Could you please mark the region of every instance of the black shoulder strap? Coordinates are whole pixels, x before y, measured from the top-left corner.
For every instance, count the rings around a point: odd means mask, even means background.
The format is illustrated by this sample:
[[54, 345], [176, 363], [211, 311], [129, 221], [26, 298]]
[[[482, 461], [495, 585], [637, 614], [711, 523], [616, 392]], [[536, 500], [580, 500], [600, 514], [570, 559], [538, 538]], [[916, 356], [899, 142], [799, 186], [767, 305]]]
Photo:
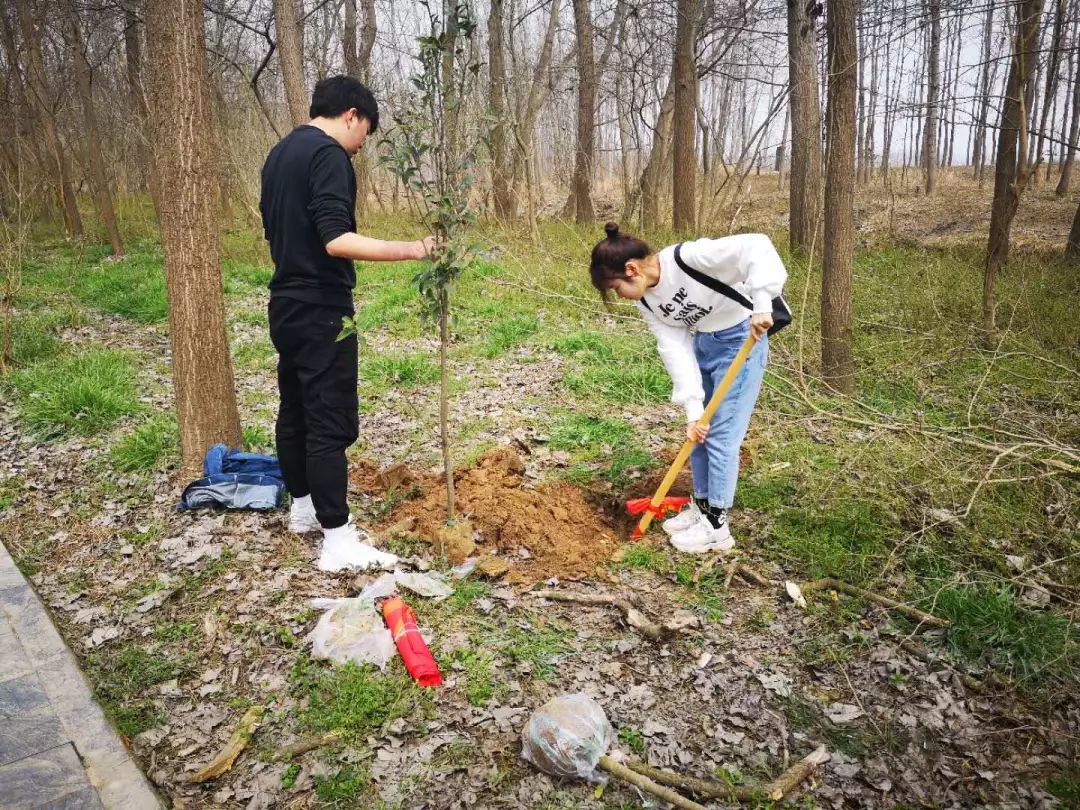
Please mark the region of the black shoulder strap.
[[753, 305], [749, 299], [730, 286], [693, 268], [682, 259], [681, 252], [681, 244], [677, 244], [674, 250], [674, 257], [676, 262], [683, 271], [694, 280], [737, 303], [749, 310], [753, 311]]
[[652, 312], [652, 307], [643, 296], [638, 302], [643, 305], [648, 311]]

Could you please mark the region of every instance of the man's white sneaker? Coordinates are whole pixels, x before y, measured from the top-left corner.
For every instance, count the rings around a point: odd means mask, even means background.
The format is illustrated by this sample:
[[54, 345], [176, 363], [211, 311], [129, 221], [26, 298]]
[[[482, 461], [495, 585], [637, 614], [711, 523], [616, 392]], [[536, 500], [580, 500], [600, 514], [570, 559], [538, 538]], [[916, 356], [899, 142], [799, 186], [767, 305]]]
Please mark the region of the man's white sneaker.
[[702, 514], [696, 504], [692, 500], [687, 507], [675, 516], [665, 520], [662, 524], [663, 530], [670, 536], [689, 528], [701, 519]]
[[374, 568], [393, 569], [399, 559], [396, 555], [379, 550], [361, 540], [361, 532], [352, 524], [351, 520], [344, 526], [324, 531], [321, 554], [318, 566], [320, 570], [334, 572], [350, 569], [370, 569]]
[[294, 505], [290, 512], [288, 528], [291, 533], [304, 534], [315, 531], [321, 531], [322, 528], [313, 510], [297, 509]]
[[732, 549], [735, 544], [725, 518], [718, 528], [713, 529], [704, 516], [700, 521], [671, 537], [671, 543], [676, 549], [685, 553], [700, 554], [715, 551], [726, 551]]

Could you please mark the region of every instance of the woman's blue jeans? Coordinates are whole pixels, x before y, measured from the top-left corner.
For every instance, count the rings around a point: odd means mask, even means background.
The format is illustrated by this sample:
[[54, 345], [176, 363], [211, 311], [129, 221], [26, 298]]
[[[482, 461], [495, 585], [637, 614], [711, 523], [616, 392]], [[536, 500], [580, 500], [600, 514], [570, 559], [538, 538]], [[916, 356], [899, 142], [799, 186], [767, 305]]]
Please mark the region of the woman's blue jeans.
[[[739, 470], [739, 451], [760, 391], [768, 354], [768, 339], [764, 336], [754, 348], [713, 418], [706, 441], [695, 447], [690, 456], [695, 497], [707, 501], [711, 507], [728, 510], [733, 504]], [[706, 404], [721, 381], [742, 345], [750, 334], [749, 318], [740, 324], [718, 332], [697, 332], [694, 338], [694, 349], [701, 372]]]

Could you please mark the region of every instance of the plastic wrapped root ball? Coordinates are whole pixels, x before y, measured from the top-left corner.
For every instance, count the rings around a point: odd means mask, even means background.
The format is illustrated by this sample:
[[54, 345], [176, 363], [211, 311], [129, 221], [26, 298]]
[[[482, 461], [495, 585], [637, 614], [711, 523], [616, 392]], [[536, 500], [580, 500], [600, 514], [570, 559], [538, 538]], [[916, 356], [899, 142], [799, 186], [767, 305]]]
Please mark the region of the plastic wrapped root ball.
[[523, 751], [522, 757], [542, 771], [552, 776], [581, 778], [596, 783], [603, 783], [607, 779], [596, 769], [600, 758], [608, 751], [614, 740], [614, 732], [601, 706], [583, 693], [559, 695], [534, 712], [522, 732]]

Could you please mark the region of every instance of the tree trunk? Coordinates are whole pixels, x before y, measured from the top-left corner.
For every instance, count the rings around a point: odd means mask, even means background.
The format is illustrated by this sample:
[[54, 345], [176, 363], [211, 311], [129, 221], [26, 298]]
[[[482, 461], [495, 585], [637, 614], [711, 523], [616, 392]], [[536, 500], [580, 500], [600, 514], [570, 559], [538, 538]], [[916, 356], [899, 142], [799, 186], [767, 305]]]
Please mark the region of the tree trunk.
[[1067, 16], [1066, 0], [1059, 0], [1056, 4], [1054, 25], [1046, 72], [1046, 83], [1040, 119], [1033, 176], [1037, 178], [1038, 168], [1042, 163], [1044, 155], [1043, 151], [1047, 136], [1047, 124], [1053, 101], [1056, 100], [1058, 78], [1062, 49], [1064, 29]]
[[273, 0], [274, 17], [277, 36], [277, 48], [291, 123], [295, 128], [309, 120], [308, 110], [310, 99], [306, 87], [303, 63], [303, 43], [294, 0]]
[[458, 87], [455, 76], [456, 45], [459, 29], [459, 19], [457, 11], [457, 0], [444, 0], [443, 5], [446, 44], [441, 50], [441, 75], [443, 131], [444, 142], [442, 176], [442, 193], [448, 194], [456, 180], [457, 164], [460, 159], [459, 148], [460, 107], [458, 96]]
[[106, 160], [102, 151], [92, 89], [92, 68], [87, 57], [77, 8], [72, 0], [68, 0], [64, 10], [69, 53], [74, 66], [75, 81], [82, 110], [83, 127], [88, 143], [88, 166], [92, 188], [98, 213], [110, 243], [113, 255], [120, 256], [124, 252], [116, 219], [109, 179], [106, 174]]
[[227, 333], [221, 272], [218, 196], [214, 173], [215, 161], [206, 58], [202, 3], [197, 0], [146, 0], [146, 26], [149, 55], [148, 76], [153, 111], [152, 130], [156, 172], [162, 189], [157, 205], [166, 266], [173, 379], [184, 469], [190, 474], [199, 471], [207, 448], [219, 441], [238, 448], [242, 440]]
[[695, 117], [697, 109], [697, 83], [694, 53], [698, 7], [698, 0], [676, 0], [677, 25], [672, 80], [674, 85], [673, 132], [673, 226], [676, 231], [689, 233], [695, 229], [696, 211], [696, 187], [697, 165], [695, 143]]
[[355, 78], [360, 79], [361, 74], [357, 50], [357, 23], [356, 0], [344, 0], [344, 21], [342, 31], [343, 60], [346, 74]]
[[856, 184], [862, 184], [866, 166], [865, 149], [865, 134], [867, 126], [866, 83], [866, 64], [868, 47], [866, 41], [865, 22], [863, 12], [863, 2], [857, 6], [857, 123], [856, 146]]
[[597, 90], [596, 83], [596, 67], [593, 49], [593, 24], [589, 0], [573, 0], [576, 38], [577, 44], [576, 53], [578, 73], [577, 108], [577, 132], [572, 190], [574, 205], [575, 220], [580, 224], [592, 223], [595, 218], [591, 197], [591, 190], [595, 145], [595, 114]]
[[137, 0], [127, 0], [124, 4], [124, 27], [125, 75], [131, 106], [137, 122], [138, 168], [141, 180], [150, 193], [154, 194], [151, 167], [152, 158], [149, 151], [147, 126], [149, 111], [143, 85], [142, 70], [142, 46], [140, 32], [142, 24], [139, 18]]
[[821, 118], [816, 53], [815, 20], [821, 13], [821, 5], [814, 0], [787, 0], [788, 43], [791, 117], [791, 154], [789, 204], [790, 247], [792, 252], [809, 252], [815, 234], [821, 195]]
[[854, 370], [852, 325], [853, 223], [855, 139], [856, 67], [856, 0], [833, 0], [827, 12], [829, 75], [827, 111], [826, 196], [825, 201], [823, 266], [821, 308], [822, 354], [822, 376], [825, 383], [844, 394], [851, 394], [854, 386]]
[[674, 104], [674, 86], [670, 82], [662, 100], [648, 160], [642, 174], [640, 183], [641, 193], [642, 225], [643, 230], [650, 230], [659, 224], [659, 208], [660, 186], [664, 168], [670, 155], [670, 150]]
[[1043, 0], [1020, 0], [1011, 61], [1002, 107], [995, 171], [995, 181], [984, 278], [983, 301], [983, 321], [986, 334], [991, 336], [995, 330], [995, 285], [998, 274], [1008, 260], [1011, 226], [1030, 175], [1028, 140], [1028, 97], [1031, 90], [1031, 75], [1038, 56], [1036, 51]]
[[930, 25], [929, 32], [927, 97], [922, 155], [924, 171], [924, 192], [928, 195], [935, 191], [937, 183], [937, 140], [941, 83], [940, 67], [941, 15], [940, 0], [928, 0], [928, 6]]
[[1080, 55], [1076, 55], [1074, 59], [1074, 66], [1071, 109], [1071, 117], [1068, 140], [1068, 145], [1061, 171], [1061, 175], [1055, 193], [1058, 198], [1065, 197], [1069, 190], [1078, 142], [1080, 135]]
[[1065, 252], [1066, 258], [1075, 261], [1080, 260], [1080, 206], [1078, 206], [1077, 211], [1074, 217], [1068, 238]]
[[511, 180], [507, 154], [506, 87], [503, 22], [503, 0], [491, 0], [488, 22], [489, 56], [489, 111], [491, 118], [490, 147], [492, 188], [496, 218], [505, 223], [515, 218], [514, 201], [510, 186]]
[[83, 226], [72, 183], [68, 150], [61, 142], [46, 78], [42, 49], [42, 38], [45, 34], [44, 23], [39, 14], [37, 4], [32, 0], [23, 0], [16, 3], [23, 41], [24, 55], [24, 73], [27, 82], [28, 98], [44, 142], [47, 159], [53, 172], [59, 199], [63, 207], [65, 230], [70, 239], [83, 235]]
[[446, 514], [448, 523], [455, 520], [456, 516], [454, 470], [449, 434], [449, 381], [448, 354], [450, 337], [449, 330], [449, 293], [444, 287], [439, 292], [440, 297], [439, 306], [440, 362], [440, 401], [439, 406], [441, 451], [443, 457], [447, 496], [447, 505]]

